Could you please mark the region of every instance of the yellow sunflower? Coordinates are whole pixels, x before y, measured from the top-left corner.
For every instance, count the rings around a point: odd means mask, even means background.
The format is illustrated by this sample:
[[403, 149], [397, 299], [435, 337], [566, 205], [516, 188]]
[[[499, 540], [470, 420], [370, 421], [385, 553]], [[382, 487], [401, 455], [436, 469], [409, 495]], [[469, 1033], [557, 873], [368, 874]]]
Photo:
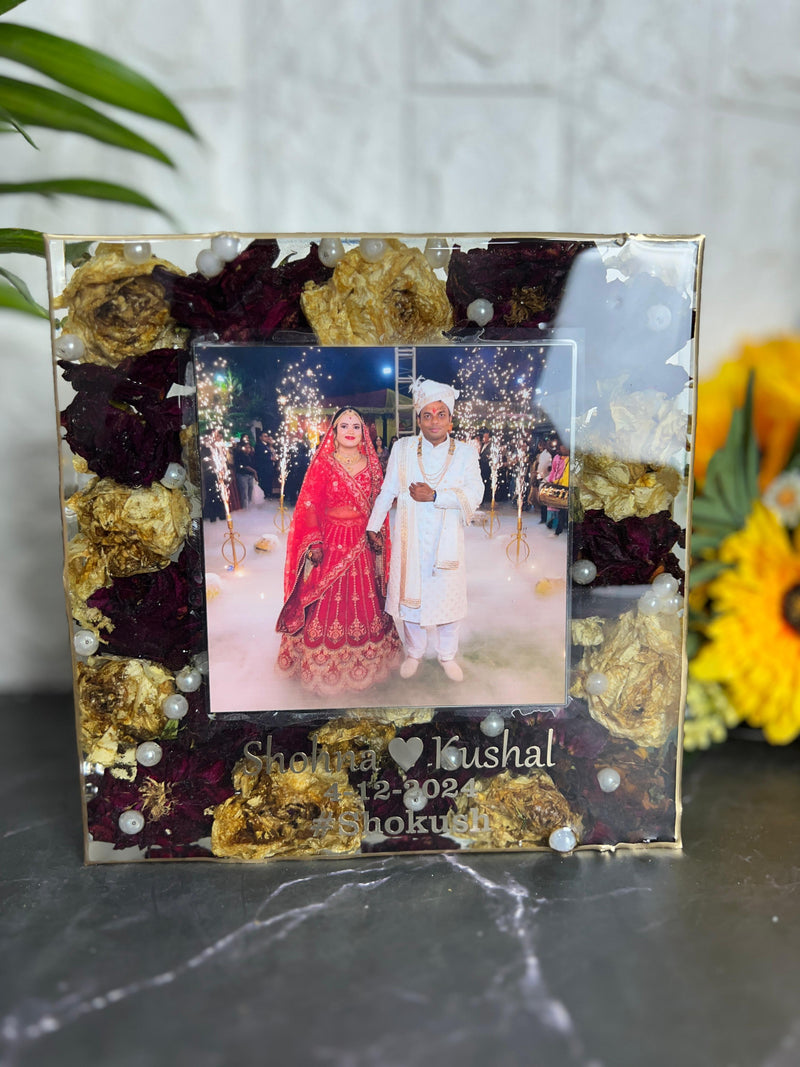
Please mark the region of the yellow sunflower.
[[776, 337], [763, 343], [743, 345], [736, 359], [724, 363], [713, 377], [699, 384], [695, 464], [695, 476], [702, 485], [710, 458], [725, 442], [730, 425], [732, 411], [743, 404], [749, 372], [755, 369], [754, 416], [756, 435], [762, 455], [760, 483], [763, 490], [783, 469], [800, 426], [800, 337]]
[[796, 531], [793, 540], [775, 515], [758, 502], [743, 529], [725, 539], [720, 548], [719, 559], [732, 566], [710, 584], [709, 592], [716, 614], [705, 630], [709, 640], [692, 662], [691, 673], [698, 681], [723, 683], [737, 712], [749, 725], [763, 729], [766, 739], [773, 744], [789, 744], [800, 732], [800, 530]]

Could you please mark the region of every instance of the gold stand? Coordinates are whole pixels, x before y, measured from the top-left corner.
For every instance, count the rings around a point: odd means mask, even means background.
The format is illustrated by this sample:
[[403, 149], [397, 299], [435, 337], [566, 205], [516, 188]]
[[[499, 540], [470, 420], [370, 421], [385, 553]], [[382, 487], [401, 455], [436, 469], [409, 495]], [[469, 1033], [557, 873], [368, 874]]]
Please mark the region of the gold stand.
[[228, 564], [232, 565], [234, 572], [246, 556], [246, 549], [237, 533], [234, 531], [232, 519], [228, 516], [227, 520], [228, 532], [223, 540], [221, 551], [224, 558]]
[[494, 537], [496, 532], [498, 532], [500, 527], [500, 519], [497, 513], [494, 499], [492, 499], [489, 514], [483, 525], [486, 536], [490, 538]]
[[506, 554], [508, 559], [516, 565], [527, 561], [530, 555], [530, 550], [522, 523], [522, 515], [518, 511], [516, 533], [510, 536], [506, 549]]
[[281, 493], [279, 503], [278, 511], [274, 518], [274, 524], [278, 530], [282, 533], [286, 532], [289, 524], [287, 520], [288, 509], [285, 507], [283, 490]]

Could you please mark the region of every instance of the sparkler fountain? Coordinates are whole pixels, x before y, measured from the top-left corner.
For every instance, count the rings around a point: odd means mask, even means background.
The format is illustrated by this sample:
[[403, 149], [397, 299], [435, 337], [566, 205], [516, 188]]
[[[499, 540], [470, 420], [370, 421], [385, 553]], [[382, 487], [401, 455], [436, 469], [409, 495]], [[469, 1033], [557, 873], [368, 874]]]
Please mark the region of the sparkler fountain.
[[235, 572], [246, 556], [246, 548], [234, 528], [230, 506], [231, 500], [230, 493], [231, 471], [228, 462], [229, 439], [228, 414], [235, 385], [226, 360], [220, 357], [215, 360], [210, 369], [203, 369], [198, 380], [198, 391], [199, 405], [207, 425], [207, 432], [201, 436], [201, 443], [205, 446], [218, 492], [223, 505], [227, 528], [221, 549], [222, 556]]

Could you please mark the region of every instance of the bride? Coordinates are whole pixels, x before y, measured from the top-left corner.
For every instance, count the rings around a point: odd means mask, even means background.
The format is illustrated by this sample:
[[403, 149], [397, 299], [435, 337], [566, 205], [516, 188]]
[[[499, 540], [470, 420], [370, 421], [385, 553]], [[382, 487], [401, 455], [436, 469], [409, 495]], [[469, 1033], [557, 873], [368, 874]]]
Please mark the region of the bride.
[[390, 555], [388, 520], [384, 523], [384, 549], [374, 554], [366, 541], [366, 524], [383, 479], [381, 466], [359, 411], [344, 407], [335, 414], [303, 480], [288, 537], [284, 579], [284, 604], [275, 627], [282, 635], [277, 666], [289, 675], [298, 675], [303, 687], [324, 696], [347, 690], [364, 690], [386, 678], [402, 659], [400, 641], [392, 618], [383, 610]]

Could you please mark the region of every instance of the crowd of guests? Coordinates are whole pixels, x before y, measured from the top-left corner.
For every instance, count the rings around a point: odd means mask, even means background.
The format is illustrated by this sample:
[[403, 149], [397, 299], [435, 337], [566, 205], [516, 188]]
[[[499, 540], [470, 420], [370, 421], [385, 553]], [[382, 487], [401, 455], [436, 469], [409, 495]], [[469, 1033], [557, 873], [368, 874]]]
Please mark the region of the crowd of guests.
[[[485, 485], [483, 505], [508, 501], [517, 504], [518, 492], [522, 499], [522, 510], [527, 512], [537, 508], [540, 513], [540, 522], [547, 525], [557, 536], [566, 529], [567, 508], [551, 508], [539, 501], [539, 489], [548, 482], [564, 486], [569, 485], [569, 445], [559, 441], [557, 437], [540, 438], [532, 434], [522, 452], [495, 438], [487, 429], [474, 435], [471, 440], [478, 453], [481, 475]], [[493, 466], [496, 471], [496, 482], [493, 496], [492, 475]]]

